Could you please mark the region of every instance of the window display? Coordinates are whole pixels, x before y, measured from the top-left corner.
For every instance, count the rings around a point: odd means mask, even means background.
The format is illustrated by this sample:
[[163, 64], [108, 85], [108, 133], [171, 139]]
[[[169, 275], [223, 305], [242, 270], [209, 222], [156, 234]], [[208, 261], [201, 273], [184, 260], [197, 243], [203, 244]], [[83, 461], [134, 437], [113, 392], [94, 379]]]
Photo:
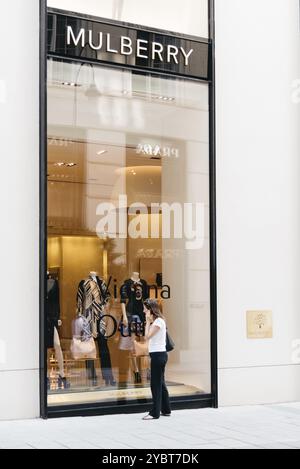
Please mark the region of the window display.
[[[112, 372], [110, 353], [107, 343], [106, 330], [106, 325], [104, 317], [104, 309], [109, 300], [110, 294], [104, 280], [99, 278], [97, 272], [90, 272], [89, 277], [86, 279], [81, 281], [78, 287], [77, 298], [77, 315], [85, 317], [87, 321], [86, 325], [93, 337], [97, 342], [102, 373], [102, 377], [106, 384], [115, 384]], [[94, 365], [94, 361], [91, 360], [86, 363], [88, 371], [89, 377], [92, 381], [92, 385], [97, 386], [97, 378]]]
[[[126, 280], [125, 281], [121, 288], [121, 301], [122, 313], [121, 334], [123, 341], [120, 345], [120, 349], [124, 347], [124, 339], [128, 341], [126, 346], [128, 350], [134, 351], [134, 340], [136, 339], [136, 335], [140, 336], [144, 333], [145, 316], [143, 310], [143, 300], [147, 299], [149, 295], [148, 285], [146, 281], [140, 278], [139, 273], [133, 271], [131, 278]], [[142, 383], [140, 369], [137, 362], [137, 358], [133, 356], [134, 378], [134, 383]]]
[[134, 342], [141, 346], [145, 343], [145, 317], [142, 303], [149, 298], [158, 299], [167, 320], [169, 333], [177, 347], [170, 353], [166, 379], [171, 398], [206, 395], [211, 393], [209, 194], [209, 135], [208, 84], [199, 81], [148, 74], [119, 68], [66, 61], [55, 58], [48, 59], [48, 150], [47, 173], [48, 195], [48, 244], [47, 253], [48, 285], [47, 307], [48, 357], [48, 407], [95, 403], [121, 404], [142, 401], [151, 397], [150, 386], [149, 355], [135, 352]]
[[[47, 349], [55, 348], [55, 357], [57, 362], [58, 370], [57, 387], [60, 389], [65, 389], [69, 387], [69, 383], [66, 379], [64, 369], [63, 357], [58, 330], [60, 323], [60, 308], [59, 285], [58, 280], [52, 277], [48, 271], [47, 274], [47, 285], [46, 308], [46, 322], [47, 332], [46, 343]], [[50, 382], [48, 377], [47, 385], [48, 391], [50, 388]]]

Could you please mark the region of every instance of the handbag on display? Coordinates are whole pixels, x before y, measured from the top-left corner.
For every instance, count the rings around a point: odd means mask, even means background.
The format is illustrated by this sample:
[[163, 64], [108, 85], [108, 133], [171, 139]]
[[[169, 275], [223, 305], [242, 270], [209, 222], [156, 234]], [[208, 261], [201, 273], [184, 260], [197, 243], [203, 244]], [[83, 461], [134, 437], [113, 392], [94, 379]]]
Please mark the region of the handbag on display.
[[70, 349], [73, 359], [77, 360], [82, 359], [96, 359], [97, 357], [95, 342], [91, 332], [91, 328], [89, 323], [87, 319], [83, 316], [79, 316], [74, 322], [73, 329], [73, 337]]
[[135, 340], [133, 342], [133, 352], [134, 356], [139, 357], [144, 356], [148, 356], [149, 354], [149, 346], [148, 342], [139, 342]]
[[91, 336], [90, 338], [86, 340], [81, 340], [83, 339], [77, 337], [73, 337], [71, 345], [71, 351], [73, 359], [77, 360], [82, 359], [96, 359], [97, 355], [95, 343], [94, 339]]
[[168, 331], [166, 331], [166, 351], [169, 352], [173, 351], [175, 347], [175, 344]]
[[119, 350], [126, 351], [133, 351], [134, 349], [134, 343], [133, 345], [134, 339], [131, 337], [122, 337], [121, 335], [119, 342]]

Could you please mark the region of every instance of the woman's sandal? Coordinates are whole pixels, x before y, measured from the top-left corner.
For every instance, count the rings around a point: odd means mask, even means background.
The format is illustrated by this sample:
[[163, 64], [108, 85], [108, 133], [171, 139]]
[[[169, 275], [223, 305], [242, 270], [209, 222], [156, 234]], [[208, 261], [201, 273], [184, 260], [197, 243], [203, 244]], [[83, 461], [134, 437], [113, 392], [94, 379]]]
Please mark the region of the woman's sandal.
[[145, 416], [141, 419], [144, 420], [153, 420], [158, 418], [153, 417], [153, 416], [149, 414]]

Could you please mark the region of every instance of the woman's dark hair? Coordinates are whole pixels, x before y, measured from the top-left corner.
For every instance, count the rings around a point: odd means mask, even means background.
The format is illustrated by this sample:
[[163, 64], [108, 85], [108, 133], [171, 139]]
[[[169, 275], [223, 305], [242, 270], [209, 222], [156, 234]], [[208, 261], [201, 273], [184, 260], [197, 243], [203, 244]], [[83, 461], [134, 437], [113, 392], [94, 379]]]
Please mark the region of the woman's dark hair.
[[148, 299], [144, 301], [144, 304], [149, 311], [150, 309], [151, 314], [156, 318], [160, 318], [165, 319], [163, 314], [160, 308], [158, 301], [153, 299]]

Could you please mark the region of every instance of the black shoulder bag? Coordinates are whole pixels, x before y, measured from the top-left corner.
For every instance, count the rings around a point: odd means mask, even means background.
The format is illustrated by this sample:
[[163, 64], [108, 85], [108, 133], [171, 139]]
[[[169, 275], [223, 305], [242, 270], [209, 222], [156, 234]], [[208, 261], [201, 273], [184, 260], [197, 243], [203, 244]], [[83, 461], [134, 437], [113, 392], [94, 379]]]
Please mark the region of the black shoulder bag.
[[168, 331], [167, 329], [166, 334], [166, 351], [169, 352], [173, 351], [175, 347], [175, 344]]

